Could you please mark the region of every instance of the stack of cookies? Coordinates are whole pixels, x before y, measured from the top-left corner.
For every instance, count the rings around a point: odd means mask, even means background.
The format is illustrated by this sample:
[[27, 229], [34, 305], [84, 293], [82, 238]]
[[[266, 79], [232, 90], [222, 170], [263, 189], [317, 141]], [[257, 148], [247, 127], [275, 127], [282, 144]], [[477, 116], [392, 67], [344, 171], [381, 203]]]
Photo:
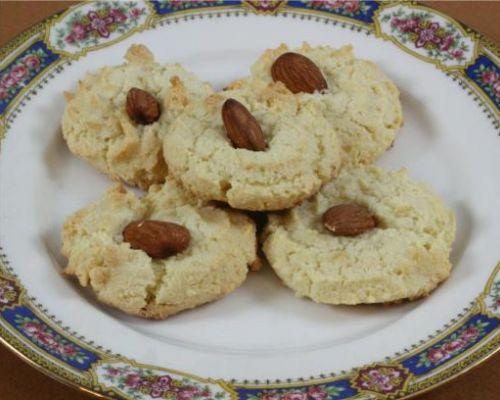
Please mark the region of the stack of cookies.
[[[336, 49], [306, 45], [290, 51], [286, 45], [265, 52], [253, 65], [250, 76], [234, 82], [219, 93], [178, 64], [159, 65], [145, 46], [133, 45], [127, 52], [125, 65], [103, 68], [83, 79], [74, 93], [66, 93], [67, 105], [62, 122], [63, 134], [70, 150], [118, 182], [101, 199], [70, 216], [63, 227], [63, 254], [69, 258], [66, 272], [93, 289], [100, 301], [131, 314], [158, 319], [215, 300], [238, 288], [245, 280], [249, 267], [255, 269], [264, 257], [282, 281], [298, 295], [326, 304], [388, 303], [425, 296], [450, 274], [449, 255], [455, 232], [455, 216], [429, 188], [410, 179], [406, 171], [389, 172], [372, 165], [392, 144], [403, 120], [398, 88], [371, 62], [354, 58], [351, 46]], [[268, 218], [258, 237], [254, 216], [266, 212]], [[141, 199], [123, 187], [122, 182], [148, 191]]]

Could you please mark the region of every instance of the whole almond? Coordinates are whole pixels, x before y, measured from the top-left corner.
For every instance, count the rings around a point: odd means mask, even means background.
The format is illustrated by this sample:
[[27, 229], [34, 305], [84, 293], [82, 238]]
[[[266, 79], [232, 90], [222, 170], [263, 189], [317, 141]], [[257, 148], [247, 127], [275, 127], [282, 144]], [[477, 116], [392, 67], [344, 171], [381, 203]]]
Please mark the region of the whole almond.
[[160, 115], [160, 107], [158, 102], [154, 96], [148, 92], [134, 87], [129, 90], [126, 100], [126, 112], [131, 119], [138, 124], [145, 125], [151, 124], [159, 119]]
[[129, 223], [123, 231], [123, 235], [124, 241], [129, 243], [132, 249], [137, 249], [146, 252], [150, 257], [155, 259], [160, 258], [165, 258], [174, 255], [183, 251], [188, 247], [191, 237], [189, 230], [180, 225], [173, 223], [155, 220], [143, 220]]
[[328, 89], [327, 83], [320, 70], [315, 63], [308, 58], [298, 53], [289, 52], [283, 54], [276, 59], [271, 68], [271, 73], [273, 80], [282, 82], [291, 92], [296, 93], [302, 92], [311, 93]]
[[264, 151], [267, 146], [262, 130], [259, 123], [243, 104], [234, 99], [230, 98], [225, 101], [222, 108], [222, 117], [227, 136], [229, 137], [234, 147], [255, 151]]
[[376, 221], [374, 217], [367, 208], [356, 204], [341, 204], [329, 208], [323, 215], [323, 222], [326, 228], [332, 232], [336, 236], [356, 236], [369, 230], [376, 226]]

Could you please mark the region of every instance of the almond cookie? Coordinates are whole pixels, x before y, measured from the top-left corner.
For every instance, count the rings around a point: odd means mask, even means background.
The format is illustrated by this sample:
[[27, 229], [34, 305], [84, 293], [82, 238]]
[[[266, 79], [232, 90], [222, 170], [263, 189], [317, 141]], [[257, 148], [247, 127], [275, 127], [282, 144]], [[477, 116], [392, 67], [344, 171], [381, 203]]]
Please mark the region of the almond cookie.
[[289, 208], [317, 192], [322, 184], [330, 180], [337, 174], [340, 163], [340, 153], [336, 134], [323, 116], [322, 104], [290, 94], [281, 84], [271, 85], [260, 92], [249, 90], [228, 90], [204, 98], [188, 107], [171, 126], [164, 139], [164, 155], [171, 174], [188, 190], [201, 199], [227, 202], [231, 207], [248, 210], [261, 211]]
[[144, 45], [132, 45], [128, 50], [125, 57], [127, 62], [123, 65], [102, 68], [94, 73], [87, 74], [74, 93], [65, 93], [67, 104], [62, 121], [62, 132], [70, 151], [86, 160], [99, 170], [116, 179], [146, 189], [152, 184], [163, 182], [168, 171], [162, 153], [162, 131], [158, 129], [159, 125], [168, 126], [193, 99], [211, 94], [212, 89], [178, 64], [160, 65], [154, 61], [152, 54]]
[[301, 96], [311, 96], [324, 103], [324, 115], [337, 132], [341, 143], [343, 164], [372, 163], [391, 146], [403, 121], [398, 88], [373, 62], [354, 58], [351, 45], [336, 49], [325, 46], [313, 47], [304, 42], [302, 47], [291, 50], [284, 44], [277, 48], [265, 51], [252, 67], [250, 77], [233, 83], [228, 88], [250, 87], [254, 89], [274, 81], [281, 81], [292, 91]]
[[386, 172], [375, 166], [357, 166], [343, 169], [337, 179], [323, 187], [317, 195], [285, 213], [272, 215], [266, 233], [263, 249], [272, 267], [287, 286], [294, 290], [296, 295], [308, 297], [318, 303], [339, 304], [381, 303], [426, 296], [442, 281], [448, 277], [451, 267], [449, 257], [455, 233], [455, 216], [432, 191], [425, 186], [411, 180], [404, 169], [397, 172]]
[[62, 234], [63, 244], [62, 252], [68, 259], [66, 273], [77, 277], [80, 285], [92, 287], [99, 301], [117, 308], [127, 313], [147, 318], [162, 319], [174, 313], [216, 300], [239, 287], [246, 278], [248, 266], [256, 260], [256, 240], [255, 225], [249, 217], [231, 210], [225, 210], [201, 203], [182, 191], [174, 182], [168, 178], [163, 186], [153, 185], [146, 196], [140, 199], [120, 185], [114, 186], [99, 200], [75, 213], [65, 221]]

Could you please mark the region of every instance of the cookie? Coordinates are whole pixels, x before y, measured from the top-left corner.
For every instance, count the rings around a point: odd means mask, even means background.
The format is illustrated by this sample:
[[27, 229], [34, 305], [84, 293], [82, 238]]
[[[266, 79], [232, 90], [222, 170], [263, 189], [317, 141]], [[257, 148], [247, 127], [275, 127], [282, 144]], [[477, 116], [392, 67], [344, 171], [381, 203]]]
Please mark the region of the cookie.
[[[162, 151], [162, 131], [158, 129], [161, 123], [164, 127], [169, 125], [185, 107], [195, 98], [206, 96], [212, 92], [211, 87], [186, 70], [179, 64], [160, 65], [154, 61], [152, 54], [144, 45], [132, 45], [128, 50], [125, 57], [127, 62], [123, 65], [102, 68], [95, 72], [87, 74], [74, 93], [65, 93], [67, 103], [62, 122], [62, 133], [71, 152], [79, 156], [107, 175], [146, 190], [151, 184], [164, 182], [167, 170]], [[159, 108], [159, 119], [143, 121], [138, 118], [132, 118], [127, 111], [127, 94], [132, 87], [147, 91], [152, 95], [154, 105]]]
[[[405, 169], [395, 172], [386, 172], [375, 166], [357, 166], [343, 169], [335, 180], [324, 186], [318, 194], [295, 208], [284, 213], [271, 216], [264, 241], [263, 250], [272, 267], [286, 285], [295, 291], [296, 295], [310, 298], [318, 303], [339, 304], [381, 303], [421, 297], [429, 293], [450, 274], [451, 266], [449, 257], [455, 233], [455, 218], [453, 212], [446, 208], [441, 199], [425, 186], [410, 179]], [[376, 226], [355, 236], [337, 236], [324, 226], [323, 216], [331, 207], [341, 204], [355, 204], [368, 210], [374, 216]], [[351, 219], [351, 223], [360, 227], [360, 219]]]
[[[293, 206], [317, 192], [322, 184], [330, 180], [337, 174], [340, 163], [340, 152], [336, 134], [323, 116], [322, 105], [309, 99], [292, 95], [282, 84], [270, 86], [259, 92], [241, 89], [223, 91], [209, 96], [189, 106], [170, 127], [164, 139], [164, 155], [172, 175], [189, 191], [201, 199], [222, 201], [237, 209], [260, 211], [285, 209]], [[255, 124], [261, 127], [265, 148], [257, 151], [236, 147], [228, 133], [227, 123], [223, 121], [222, 110], [229, 99], [238, 101], [255, 120], [251, 123], [239, 121], [239, 130], [258, 129]]]
[[[90, 286], [100, 301], [128, 313], [147, 318], [162, 319], [174, 313], [216, 300], [239, 287], [246, 278], [248, 266], [256, 260], [256, 244], [255, 225], [249, 217], [231, 210], [225, 210], [201, 203], [181, 190], [174, 182], [168, 178], [164, 186], [152, 185], [147, 195], [140, 199], [120, 185], [115, 185], [99, 200], [75, 213], [65, 221], [62, 234], [63, 244], [62, 252], [69, 260], [65, 270], [67, 274], [76, 276], [81, 286]], [[180, 225], [189, 231], [190, 239], [185, 250], [165, 258], [150, 256], [150, 252], [137, 247], [124, 232], [134, 221], [164, 221]]]
[[[299, 96], [313, 96], [324, 103], [324, 115], [337, 132], [341, 143], [343, 164], [371, 163], [383, 154], [392, 144], [403, 121], [399, 92], [395, 84], [373, 62], [354, 58], [351, 45], [338, 49], [322, 46], [313, 47], [304, 42], [302, 47], [291, 50], [284, 44], [277, 48], [265, 51], [252, 67], [250, 77], [230, 84], [229, 88], [257, 87], [273, 82], [272, 69], [274, 63], [280, 56], [291, 51], [307, 57], [318, 67], [326, 81], [327, 89], [321, 93], [312, 94], [298, 93]], [[305, 75], [302, 70], [301, 77]]]

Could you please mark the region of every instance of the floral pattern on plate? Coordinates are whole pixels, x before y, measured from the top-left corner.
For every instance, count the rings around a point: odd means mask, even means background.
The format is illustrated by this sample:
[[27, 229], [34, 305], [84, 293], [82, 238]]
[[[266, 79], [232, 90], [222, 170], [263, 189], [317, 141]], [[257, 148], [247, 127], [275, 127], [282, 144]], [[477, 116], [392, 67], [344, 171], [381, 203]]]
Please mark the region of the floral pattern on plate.
[[152, 2], [157, 13], [161, 15], [171, 13], [177, 11], [197, 8], [206, 7], [218, 6], [229, 3], [239, 3], [239, 1], [210, 0], [200, 0], [187, 1], [181, 0], [156, 0]]
[[411, 375], [406, 369], [399, 366], [378, 364], [361, 369], [353, 379], [353, 385], [362, 391], [369, 391], [382, 394], [384, 395], [395, 394], [403, 390]]
[[277, 389], [261, 390], [242, 394], [241, 398], [247, 400], [332, 400], [339, 399], [340, 397], [346, 389], [346, 388], [341, 385], [316, 385], [304, 387], [285, 389]]
[[357, 395], [359, 390], [353, 388], [349, 379], [336, 379], [335, 381], [319, 384], [306, 384], [299, 386], [285, 386], [281, 388], [252, 387], [254, 388], [235, 387], [238, 393], [239, 400], [336, 400], [347, 399]]
[[80, 370], [86, 370], [90, 368], [91, 364], [100, 358], [96, 354], [85, 349], [57, 332], [36, 316], [31, 310], [24, 306], [20, 306], [13, 309], [6, 309], [1, 312], [1, 316], [6, 320], [25, 337], [31, 341], [35, 346], [71, 366]]
[[22, 53], [6, 67], [0, 70], [0, 113], [3, 113], [9, 104], [21, 90], [39, 74], [43, 70], [51, 63], [59, 57], [46, 48], [44, 42], [36, 42]]
[[88, 3], [76, 7], [69, 13], [65, 13], [51, 27], [48, 36], [48, 41], [54, 50], [76, 55], [89, 48], [96, 47], [129, 34], [135, 29], [143, 25], [149, 14], [148, 8], [142, 3], [132, 1], [128, 2], [115, 1], [109, 2], [104, 1], [100, 2]]
[[4, 308], [10, 307], [17, 304], [20, 296], [21, 290], [16, 283], [9, 279], [4, 278], [0, 276], [0, 311]]
[[262, 14], [275, 14], [282, 7], [286, 5], [286, 1], [275, 0], [271, 0], [255, 1], [250, 0], [246, 1], [242, 1], [242, 5], [243, 5], [250, 9], [251, 11]]
[[114, 389], [124, 395], [136, 400], [155, 399], [184, 400], [229, 400], [231, 397], [229, 392], [219, 385], [215, 383], [205, 383], [186, 377], [159, 370], [154, 370], [149, 368], [129, 365], [123, 362], [111, 363], [99, 364], [95, 369], [96, 376], [99, 383], [109, 389]]
[[426, 348], [420, 352], [402, 362], [402, 365], [407, 368], [416, 375], [420, 375], [426, 373], [439, 366], [445, 362], [454, 359], [482, 339], [491, 332], [495, 331], [499, 324], [499, 318], [490, 318], [484, 315], [479, 314], [472, 317], [457, 329], [435, 344]]
[[468, 327], [464, 327], [460, 330], [454, 333], [442, 343], [429, 349], [421, 354], [418, 362], [417, 367], [423, 366], [428, 367], [432, 364], [439, 364], [457, 354], [470, 344], [474, 342], [480, 335], [484, 334], [485, 329], [489, 323], [481, 321], [477, 321]]
[[466, 34], [458, 24], [438, 14], [419, 8], [414, 8], [409, 5], [397, 5], [392, 7], [387, 7], [381, 10], [375, 19], [377, 27], [384, 37], [388, 37], [393, 41], [429, 61], [437, 63], [445, 68], [462, 67], [467, 65], [474, 59], [476, 52], [476, 42]]
[[378, 8], [378, 4], [374, 1], [344, 0], [315, 0], [311, 1], [307, 0], [303, 0], [299, 1], [289, 1], [290, 6], [313, 9], [314, 10], [323, 11], [355, 19], [366, 22], [372, 22], [374, 11]]
[[478, 85], [493, 102], [496, 106], [496, 107], [500, 109], [500, 68], [492, 60], [485, 56], [480, 56], [473, 65], [472, 65], [466, 70], [466, 74]]
[[496, 272], [495, 276], [491, 278], [491, 283], [487, 287], [483, 299], [486, 310], [488, 314], [496, 316], [500, 316], [500, 268]]
[[491, 289], [491, 290], [488, 294], [485, 299], [486, 305], [488, 309], [489, 310], [496, 314], [499, 314], [500, 310], [500, 279], [499, 279], [495, 281], [494, 282]]

